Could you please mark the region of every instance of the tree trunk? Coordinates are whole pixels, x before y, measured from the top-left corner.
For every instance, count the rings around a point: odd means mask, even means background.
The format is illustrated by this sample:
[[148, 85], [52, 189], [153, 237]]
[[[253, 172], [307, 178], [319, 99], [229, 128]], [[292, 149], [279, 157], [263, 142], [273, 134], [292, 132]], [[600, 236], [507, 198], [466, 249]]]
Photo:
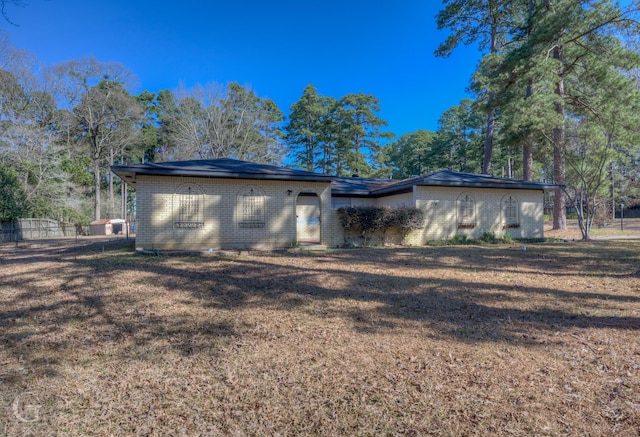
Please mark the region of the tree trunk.
[[615, 195], [615, 188], [614, 169], [614, 165], [612, 162], [610, 168], [611, 183], [610, 187], [611, 195], [611, 220], [615, 222], [615, 212], [616, 208]]
[[[495, 98], [495, 94], [492, 92], [488, 92], [488, 101], [489, 109], [487, 114], [486, 133], [484, 145], [484, 158], [483, 162], [482, 173], [488, 175], [492, 175], [492, 160], [495, 131], [495, 111], [491, 106]], [[495, 55], [498, 51], [497, 26], [494, 21], [491, 26], [491, 36], [490, 53]]]
[[[486, 132], [484, 147], [484, 156], [482, 173], [488, 175], [492, 175], [492, 158], [493, 146], [495, 130], [495, 111], [490, 108], [487, 115]], [[491, 92], [489, 96], [489, 101], [494, 100]]]
[[[533, 180], [533, 135], [530, 133], [528, 133], [525, 138], [523, 144], [523, 153], [522, 157], [523, 167], [523, 179], [529, 181]], [[530, 80], [527, 86], [526, 91], [526, 99], [532, 98], [533, 92], [533, 82]]]
[[101, 208], [100, 187], [101, 189], [100, 182], [100, 168], [98, 160], [94, 160], [94, 168], [93, 166], [94, 174], [94, 188], [95, 192], [94, 203], [94, 220], [101, 220]]
[[[523, 179], [529, 181], [533, 180], [533, 136], [529, 133], [526, 137], [523, 144]], [[531, 35], [531, 28], [536, 4], [536, 0], [529, 0], [528, 16], [530, 22], [528, 30], [528, 35]], [[529, 80], [526, 90], [526, 99], [531, 98], [534, 92], [533, 81]]]
[[[565, 110], [563, 101], [564, 93], [564, 82], [561, 78], [556, 85], [556, 91], [559, 100], [555, 105], [555, 110], [559, 117], [559, 125], [553, 129], [554, 167], [554, 183], [564, 185], [565, 181], [565, 129], [564, 114]], [[566, 197], [563, 189], [556, 189], [554, 199], [553, 230], [564, 230], [567, 228], [566, 217]], [[560, 48], [554, 49], [554, 58], [561, 59]]]
[[523, 167], [523, 173], [522, 177], [524, 180], [531, 181], [533, 178], [533, 141], [531, 135], [527, 135], [524, 141], [523, 146], [523, 153], [522, 157]]
[[110, 165], [107, 171], [109, 178], [109, 205], [110, 209], [109, 210], [110, 214], [115, 214], [115, 208], [114, 189], [113, 178], [114, 174], [111, 172], [111, 168], [114, 164], [114, 153], [113, 146], [110, 146], [110, 150], [109, 163]]
[[127, 212], [126, 208], [127, 198], [127, 187], [123, 180], [121, 186], [121, 218], [127, 220]]

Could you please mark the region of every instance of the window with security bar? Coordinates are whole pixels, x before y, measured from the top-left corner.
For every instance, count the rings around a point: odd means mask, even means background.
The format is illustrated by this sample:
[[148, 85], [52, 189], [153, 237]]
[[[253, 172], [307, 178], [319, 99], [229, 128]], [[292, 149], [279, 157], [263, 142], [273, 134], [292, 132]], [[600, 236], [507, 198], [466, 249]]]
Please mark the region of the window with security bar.
[[239, 195], [240, 209], [241, 218], [240, 216], [239, 226], [242, 228], [265, 228], [265, 196], [258, 188], [247, 188]]
[[474, 199], [470, 195], [464, 194], [458, 198], [458, 228], [474, 228], [476, 223]]
[[174, 224], [175, 228], [188, 229], [198, 229], [204, 227], [204, 198], [202, 189], [194, 185], [184, 185], [178, 188], [174, 195], [173, 202]]
[[515, 228], [519, 227], [518, 203], [517, 200], [510, 196], [503, 199], [503, 204], [504, 228]]

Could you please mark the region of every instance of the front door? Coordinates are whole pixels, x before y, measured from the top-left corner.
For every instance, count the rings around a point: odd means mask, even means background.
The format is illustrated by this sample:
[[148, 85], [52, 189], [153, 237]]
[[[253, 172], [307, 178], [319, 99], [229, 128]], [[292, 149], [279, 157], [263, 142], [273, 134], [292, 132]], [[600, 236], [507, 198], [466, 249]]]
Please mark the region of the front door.
[[296, 201], [297, 243], [320, 243], [320, 220], [321, 214], [320, 199], [315, 193], [309, 192], [304, 192], [299, 194]]

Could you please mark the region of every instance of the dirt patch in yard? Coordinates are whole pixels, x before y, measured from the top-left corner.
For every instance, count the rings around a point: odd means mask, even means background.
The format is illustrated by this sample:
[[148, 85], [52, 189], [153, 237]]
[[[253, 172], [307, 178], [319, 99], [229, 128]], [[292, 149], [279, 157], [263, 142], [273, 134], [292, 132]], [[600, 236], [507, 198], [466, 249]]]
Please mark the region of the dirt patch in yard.
[[640, 241], [565, 242], [521, 245], [440, 247], [349, 250], [317, 254], [272, 254], [244, 256], [144, 256], [133, 253], [132, 241], [59, 241], [0, 246], [0, 418], [0, 435], [355, 435], [638, 435], [640, 416], [640, 279], [633, 275], [640, 267]]

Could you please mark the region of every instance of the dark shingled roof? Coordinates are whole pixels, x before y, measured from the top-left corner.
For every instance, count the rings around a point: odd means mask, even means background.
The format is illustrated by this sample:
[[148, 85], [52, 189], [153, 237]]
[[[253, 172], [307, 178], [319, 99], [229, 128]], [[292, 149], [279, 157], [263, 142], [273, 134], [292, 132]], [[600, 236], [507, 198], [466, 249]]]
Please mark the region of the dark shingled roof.
[[133, 187], [135, 184], [137, 175], [194, 176], [194, 177], [256, 179], [313, 181], [330, 182], [334, 180], [333, 176], [293, 169], [226, 158], [209, 160], [196, 160], [155, 163], [136, 164], [130, 165], [112, 166], [112, 171]]
[[347, 178], [337, 177], [332, 186], [332, 194], [346, 196], [350, 195], [379, 197], [385, 195], [398, 194], [411, 191], [413, 186], [433, 186], [482, 188], [523, 189], [545, 190], [559, 188], [563, 186], [515, 179], [501, 178], [491, 176], [459, 172], [448, 170], [443, 170], [423, 176], [414, 177], [402, 180], [377, 179], [369, 178]]
[[502, 178], [486, 175], [451, 171], [450, 169], [426, 175], [423, 180], [419, 185], [444, 186], [488, 187], [495, 188], [511, 188], [548, 189], [563, 188], [559, 185], [523, 180], [519, 179]]
[[308, 181], [332, 182], [332, 195], [379, 197], [385, 195], [397, 194], [411, 191], [413, 186], [437, 186], [544, 190], [562, 188], [562, 186], [536, 182], [445, 170], [403, 180], [350, 177], [339, 177], [300, 170], [225, 158], [210, 160], [197, 160], [112, 166], [112, 171], [130, 185], [135, 186], [137, 175], [191, 176], [195, 177]]
[[332, 185], [332, 194], [353, 195], [362, 195], [367, 196], [371, 194], [372, 192], [397, 183], [397, 180], [371, 178], [349, 177], [336, 177]]
[[502, 178], [486, 175], [458, 172], [450, 170], [444, 170], [425, 175], [399, 181], [395, 183], [376, 190], [371, 193], [373, 195], [380, 195], [391, 194], [413, 186], [438, 186], [453, 187], [486, 188], [517, 189], [549, 190], [563, 187], [559, 185], [516, 179]]

